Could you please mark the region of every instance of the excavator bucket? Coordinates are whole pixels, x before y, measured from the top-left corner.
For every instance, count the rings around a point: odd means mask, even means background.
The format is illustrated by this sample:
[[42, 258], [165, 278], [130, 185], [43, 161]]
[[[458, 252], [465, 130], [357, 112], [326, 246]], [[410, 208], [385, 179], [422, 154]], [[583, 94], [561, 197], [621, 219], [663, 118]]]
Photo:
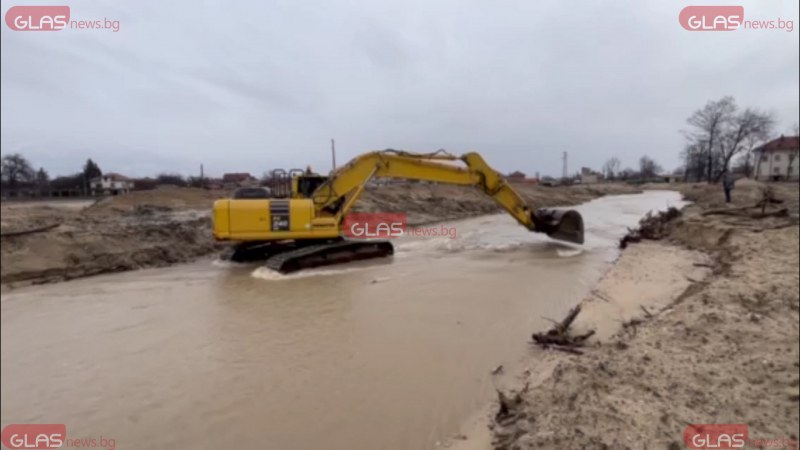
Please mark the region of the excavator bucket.
[[534, 223], [537, 232], [543, 232], [553, 239], [579, 244], [584, 244], [584, 228], [582, 216], [577, 211], [573, 210], [540, 209], [531, 213], [531, 217]]

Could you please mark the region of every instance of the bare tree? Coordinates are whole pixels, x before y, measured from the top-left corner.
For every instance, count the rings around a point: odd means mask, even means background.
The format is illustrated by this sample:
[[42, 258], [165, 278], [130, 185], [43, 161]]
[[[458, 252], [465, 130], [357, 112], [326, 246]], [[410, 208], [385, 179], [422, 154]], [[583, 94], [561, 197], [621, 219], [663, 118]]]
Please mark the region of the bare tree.
[[752, 147], [757, 142], [765, 140], [772, 131], [774, 124], [774, 120], [771, 114], [757, 111], [748, 107], [741, 113], [736, 115], [730, 120], [720, 136], [719, 143], [719, 153], [721, 168], [714, 180], [716, 183], [728, 170], [731, 159], [742, 151]]
[[640, 171], [640, 175], [642, 179], [646, 179], [655, 177], [658, 173], [662, 171], [662, 167], [651, 158], [647, 156], [642, 156], [639, 161]]
[[748, 178], [754, 175], [757, 177], [759, 172], [762, 159], [761, 154], [756, 154], [755, 150], [757, 145], [761, 142], [761, 138], [751, 134], [746, 140], [746, 151], [740, 158], [740, 166], [743, 170], [743, 172]]
[[741, 173], [743, 175], [748, 178], [752, 176], [754, 167], [753, 160], [754, 156], [751, 151], [744, 151], [739, 157], [730, 170], [737, 173]]
[[606, 161], [603, 167], [603, 170], [605, 178], [613, 180], [619, 172], [621, 164], [621, 162], [618, 157], [613, 157]]
[[[722, 99], [708, 102], [703, 108], [694, 112], [687, 121], [694, 129], [686, 134], [688, 141], [684, 154], [685, 163], [687, 168], [686, 179], [691, 175], [698, 179], [701, 172], [708, 182], [718, 182], [729, 169], [732, 159], [743, 152], [750, 152], [759, 143], [764, 141], [772, 132], [774, 125], [774, 119], [771, 114], [751, 108], [739, 112], [733, 97], [723, 97]], [[740, 164], [749, 174], [752, 170], [751, 156], [744, 156]]]
[[632, 179], [637, 177], [638, 175], [634, 169], [630, 168], [624, 168], [619, 174], [619, 178], [623, 180], [627, 180]]
[[707, 160], [705, 143], [701, 141], [699, 142], [690, 141], [687, 144], [682, 153], [684, 161], [684, 181], [701, 181], [706, 175]]
[[50, 178], [48, 172], [43, 168], [41, 166], [35, 175], [35, 183], [39, 191], [39, 194], [43, 196], [48, 195], [49, 191], [50, 183]]
[[689, 135], [691, 140], [703, 144], [706, 161], [706, 175], [707, 181], [711, 182], [713, 173], [714, 153], [716, 147], [725, 127], [729, 124], [737, 108], [733, 97], [728, 96], [716, 101], [709, 101], [703, 108], [696, 111], [687, 119], [687, 123], [696, 129]]
[[35, 179], [35, 172], [29, 161], [20, 154], [16, 153], [3, 157], [0, 169], [3, 184], [13, 189], [20, 184], [33, 182]]
[[36, 173], [35, 177], [37, 185], [41, 187], [47, 186], [50, 182], [50, 178], [48, 173], [44, 168], [40, 168]]

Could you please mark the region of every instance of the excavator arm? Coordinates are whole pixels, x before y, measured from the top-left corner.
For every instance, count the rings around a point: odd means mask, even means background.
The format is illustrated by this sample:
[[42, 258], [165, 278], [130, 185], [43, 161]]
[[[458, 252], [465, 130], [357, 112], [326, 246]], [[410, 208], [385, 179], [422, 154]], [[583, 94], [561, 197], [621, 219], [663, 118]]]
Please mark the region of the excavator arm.
[[473, 152], [458, 156], [442, 152], [422, 154], [391, 150], [363, 154], [332, 173], [327, 182], [318, 187], [311, 195], [318, 215], [333, 214], [336, 222], [340, 224], [345, 215], [350, 211], [370, 180], [377, 178], [400, 178], [460, 185], [474, 186], [491, 198], [522, 225], [532, 231], [543, 232], [552, 238], [575, 243], [583, 243], [583, 224], [581, 216], [576, 211], [542, 210], [533, 211], [527, 203], [513, 188], [500, 173], [491, 168], [479, 154]]

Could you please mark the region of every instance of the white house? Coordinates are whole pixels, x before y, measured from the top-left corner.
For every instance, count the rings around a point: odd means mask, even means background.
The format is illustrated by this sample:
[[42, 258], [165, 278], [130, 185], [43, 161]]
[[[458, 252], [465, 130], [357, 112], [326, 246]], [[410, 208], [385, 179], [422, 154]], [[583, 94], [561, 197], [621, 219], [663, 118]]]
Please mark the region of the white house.
[[758, 180], [770, 181], [789, 180], [796, 180], [800, 179], [800, 137], [796, 136], [785, 137], [781, 136], [753, 150], [755, 159], [755, 178]]
[[127, 193], [134, 188], [134, 182], [129, 178], [117, 173], [107, 173], [90, 180], [90, 187], [92, 195], [115, 195]]

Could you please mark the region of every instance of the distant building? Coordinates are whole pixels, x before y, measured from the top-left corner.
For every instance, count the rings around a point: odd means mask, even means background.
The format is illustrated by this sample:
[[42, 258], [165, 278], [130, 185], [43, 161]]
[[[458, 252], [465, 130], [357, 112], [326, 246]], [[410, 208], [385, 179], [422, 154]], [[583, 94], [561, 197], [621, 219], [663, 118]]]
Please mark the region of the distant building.
[[514, 183], [527, 184], [539, 184], [538, 173], [536, 178], [528, 178], [525, 173], [519, 171], [515, 171], [505, 177], [509, 181]]
[[222, 179], [222, 183], [226, 188], [248, 186], [255, 186], [258, 184], [258, 180], [249, 173], [225, 173]]
[[99, 195], [116, 195], [128, 193], [134, 188], [134, 181], [127, 177], [117, 173], [107, 173], [90, 180], [90, 188], [92, 196]]
[[592, 170], [591, 168], [585, 167], [581, 167], [580, 180], [581, 184], [594, 184], [599, 182], [603, 178], [601, 174]]
[[800, 137], [796, 136], [781, 136], [753, 150], [755, 161], [755, 179], [767, 181], [794, 180], [800, 179], [800, 171], [798, 171], [800, 150]]
[[525, 173], [519, 171], [515, 171], [508, 175], [507, 178], [509, 181], [518, 182], [523, 182], [527, 179]]

